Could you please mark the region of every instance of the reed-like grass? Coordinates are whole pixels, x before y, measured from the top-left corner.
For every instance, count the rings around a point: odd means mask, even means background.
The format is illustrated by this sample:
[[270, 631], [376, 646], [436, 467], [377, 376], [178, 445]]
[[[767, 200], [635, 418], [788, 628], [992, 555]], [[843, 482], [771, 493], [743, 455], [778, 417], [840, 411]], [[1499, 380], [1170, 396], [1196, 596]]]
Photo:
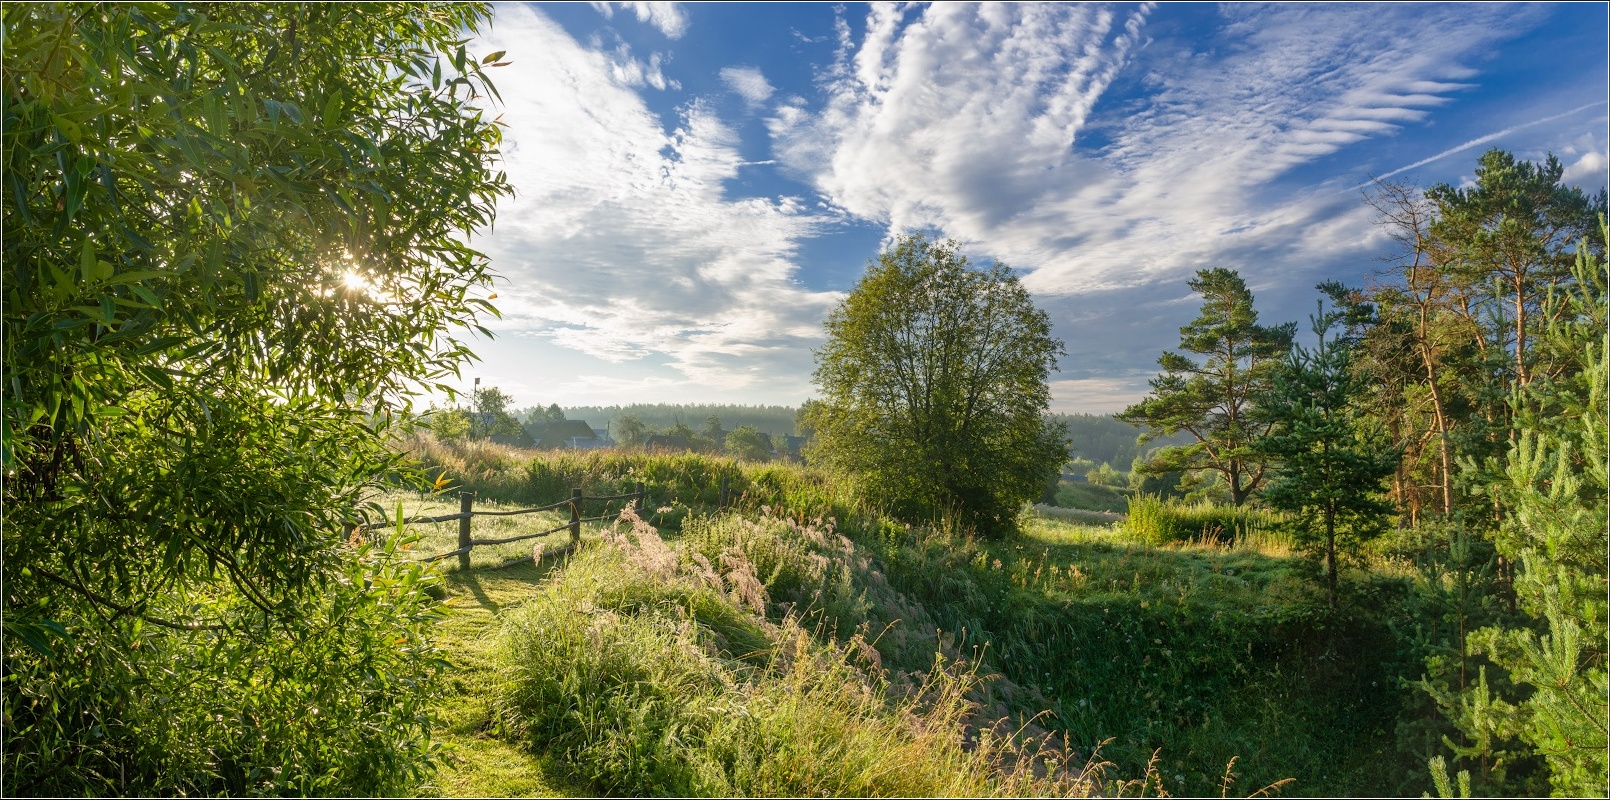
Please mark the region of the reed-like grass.
[[[558, 752], [578, 777], [608, 794], [704, 796], [1085, 796], [1102, 790], [1100, 770], [1073, 763], [1045, 741], [1029, 742], [999, 724], [973, 724], [975, 673], [940, 659], [907, 691], [888, 682], [873, 649], [858, 636], [843, 644], [818, 639], [791, 614], [768, 620], [769, 592], [741, 547], [726, 547], [714, 565], [700, 553], [681, 558], [645, 524], [577, 557], [522, 608], [506, 616], [498, 651], [506, 681], [497, 703], [498, 722], [507, 737], [536, 751]], [[782, 554], [769, 571], [800, 559]]]
[[1187, 503], [1159, 498], [1154, 495], [1139, 494], [1129, 498], [1125, 524], [1130, 533], [1145, 543], [1159, 545], [1181, 542], [1214, 542], [1229, 543], [1246, 539], [1254, 541], [1256, 547], [1291, 546], [1280, 529], [1281, 517], [1274, 512], [1258, 508], [1225, 506], [1208, 502]]

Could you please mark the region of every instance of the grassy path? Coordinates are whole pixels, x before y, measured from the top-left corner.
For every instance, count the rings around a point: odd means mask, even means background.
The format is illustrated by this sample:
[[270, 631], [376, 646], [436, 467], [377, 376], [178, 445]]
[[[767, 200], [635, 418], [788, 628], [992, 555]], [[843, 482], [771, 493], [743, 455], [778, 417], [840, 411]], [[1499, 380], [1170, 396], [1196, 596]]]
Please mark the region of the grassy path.
[[588, 787], [569, 783], [548, 759], [536, 757], [498, 738], [490, 731], [493, 676], [492, 646], [496, 635], [499, 612], [520, 605], [553, 565], [553, 559], [540, 566], [528, 563], [501, 569], [476, 569], [467, 573], [449, 572], [446, 583], [450, 599], [449, 614], [439, 626], [437, 644], [445, 650], [455, 667], [448, 679], [449, 692], [438, 708], [445, 725], [438, 735], [449, 748], [449, 762], [438, 771], [434, 786], [425, 786], [425, 793], [451, 797], [545, 797], [590, 796], [596, 793]]

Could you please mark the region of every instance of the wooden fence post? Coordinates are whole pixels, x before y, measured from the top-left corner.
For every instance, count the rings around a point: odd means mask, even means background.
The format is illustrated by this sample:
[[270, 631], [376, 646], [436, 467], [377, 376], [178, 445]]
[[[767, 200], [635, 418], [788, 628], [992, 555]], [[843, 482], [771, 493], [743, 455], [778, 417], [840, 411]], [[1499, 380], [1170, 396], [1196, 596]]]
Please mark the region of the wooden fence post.
[[718, 509], [723, 509], [727, 506], [729, 497], [729, 477], [723, 476], [720, 481], [720, 486], [718, 502]]
[[572, 546], [579, 547], [581, 533], [580, 524], [581, 517], [579, 509], [582, 498], [582, 489], [578, 487], [572, 490], [570, 502], [570, 530]]
[[458, 546], [461, 551], [458, 556], [460, 570], [467, 571], [470, 567], [471, 529], [471, 517], [475, 492], [463, 491], [459, 493], [461, 504], [461, 512], [462, 516], [459, 521], [458, 538]]
[[645, 488], [643, 482], [639, 481], [635, 483], [634, 490], [635, 496], [632, 501], [633, 510], [640, 515], [645, 504]]

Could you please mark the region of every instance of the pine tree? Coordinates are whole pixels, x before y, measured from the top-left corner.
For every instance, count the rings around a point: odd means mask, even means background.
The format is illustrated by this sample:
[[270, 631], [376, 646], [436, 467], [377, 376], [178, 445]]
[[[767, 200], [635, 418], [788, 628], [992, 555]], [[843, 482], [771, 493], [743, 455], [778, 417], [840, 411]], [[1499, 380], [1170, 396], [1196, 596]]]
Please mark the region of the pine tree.
[[1538, 346], [1556, 358], [1557, 374], [1538, 374], [1532, 384], [1517, 391], [1511, 401], [1519, 429], [1502, 465], [1505, 481], [1495, 487], [1494, 496], [1506, 511], [1495, 542], [1500, 553], [1520, 566], [1513, 586], [1522, 611], [1545, 626], [1542, 634], [1529, 629], [1491, 629], [1481, 632], [1494, 662], [1511, 671], [1511, 680], [1533, 690], [1511, 708], [1503, 699], [1490, 699], [1519, 730], [1515, 731], [1547, 760], [1553, 792], [1560, 796], [1603, 796], [1607, 785], [1607, 605], [1607, 419], [1606, 264], [1585, 246], [1579, 248], [1572, 282], [1562, 284], [1541, 304], [1549, 323]]
[[1295, 325], [1258, 326], [1251, 293], [1236, 271], [1217, 268], [1199, 271], [1189, 286], [1205, 298], [1200, 317], [1181, 329], [1181, 350], [1206, 357], [1201, 365], [1180, 353], [1166, 352], [1158, 359], [1165, 372], [1151, 381], [1152, 395], [1116, 416], [1124, 422], [1152, 428], [1141, 440], [1187, 432], [1197, 440], [1191, 444], [1160, 449], [1140, 468], [1147, 474], [1159, 474], [1178, 471], [1212, 470], [1222, 474], [1234, 505], [1241, 505], [1264, 481], [1266, 470], [1261, 456], [1251, 446], [1268, 431], [1268, 423], [1259, 416], [1256, 399], [1268, 389], [1271, 375], [1290, 348]]
[[1338, 537], [1346, 533], [1361, 539], [1378, 533], [1391, 506], [1382, 500], [1383, 481], [1395, 472], [1397, 453], [1360, 415], [1357, 401], [1366, 388], [1365, 380], [1352, 370], [1352, 350], [1345, 342], [1329, 337], [1332, 326], [1342, 318], [1339, 312], [1326, 313], [1322, 302], [1311, 328], [1320, 339], [1313, 349], [1294, 347], [1283, 368], [1273, 374], [1272, 388], [1259, 401], [1272, 426], [1271, 432], [1253, 445], [1256, 452], [1279, 463], [1277, 470], [1263, 497], [1271, 506], [1298, 514], [1300, 537], [1324, 552], [1329, 605], [1336, 608]]

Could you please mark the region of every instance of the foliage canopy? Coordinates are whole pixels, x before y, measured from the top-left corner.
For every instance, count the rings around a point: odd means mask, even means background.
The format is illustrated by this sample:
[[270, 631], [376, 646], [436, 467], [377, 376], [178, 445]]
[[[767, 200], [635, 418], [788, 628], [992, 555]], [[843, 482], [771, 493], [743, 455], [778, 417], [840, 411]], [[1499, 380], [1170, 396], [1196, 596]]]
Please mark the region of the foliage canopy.
[[1064, 348], [1051, 336], [1048, 315], [1037, 309], [1010, 269], [998, 263], [985, 270], [973, 270], [954, 242], [934, 243], [910, 234], [879, 256], [854, 290], [826, 319], [828, 341], [817, 353], [816, 381], [823, 394], [806, 423], [816, 432], [810, 455], [832, 468], [859, 475], [869, 496], [908, 520], [953, 513], [963, 525], [991, 534], [1010, 530], [1023, 503], [1040, 496], [1043, 485], [1066, 458], [1062, 432], [1043, 420], [1050, 398], [1047, 380]]
[[367, 484], [397, 466], [383, 439], [392, 411], [408, 410], [410, 393], [453, 372], [469, 351], [443, 332], [493, 310], [475, 295], [490, 287], [487, 259], [466, 244], [467, 234], [488, 227], [507, 184], [495, 166], [501, 131], [479, 108], [491, 85], [461, 39], [487, 16], [486, 5], [180, 4], [7, 4], [4, 64], [5, 658], [7, 789], [27, 793], [398, 793], [421, 775], [430, 758], [426, 703], [439, 662], [421, 637], [432, 615], [422, 572], [389, 547], [348, 547], [343, 531]]

